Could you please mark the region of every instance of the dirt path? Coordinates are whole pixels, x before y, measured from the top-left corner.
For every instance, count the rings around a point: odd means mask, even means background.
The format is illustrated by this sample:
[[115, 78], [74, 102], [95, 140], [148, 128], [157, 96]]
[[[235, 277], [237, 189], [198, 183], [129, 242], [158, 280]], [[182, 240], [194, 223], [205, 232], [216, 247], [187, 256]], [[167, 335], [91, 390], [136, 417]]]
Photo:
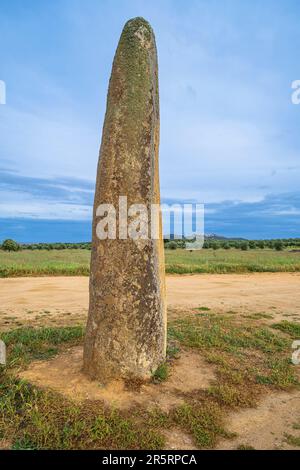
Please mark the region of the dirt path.
[[[212, 274], [177, 276], [167, 276], [167, 301], [170, 315], [183, 314], [188, 308], [201, 307], [207, 307], [218, 312], [234, 311], [240, 314], [263, 313], [271, 313], [276, 320], [290, 317], [293, 320], [299, 318], [300, 304], [300, 273], [254, 273], [252, 274], [242, 274], [220, 275]], [[64, 323], [69, 317], [73, 321], [81, 320], [86, 316], [88, 305], [88, 277], [41, 277], [39, 278], [18, 278], [0, 279], [0, 328], [27, 323], [53, 322]]]
[[269, 395], [262, 399], [256, 408], [248, 409], [232, 413], [228, 419], [227, 426], [228, 430], [237, 434], [237, 438], [230, 440], [222, 439], [217, 448], [222, 450], [235, 449], [241, 446], [250, 446], [258, 450], [279, 449], [294, 449], [298, 451], [299, 447], [289, 444], [286, 436], [291, 435], [296, 436], [299, 440], [300, 404], [300, 396], [299, 391], [291, 393], [281, 392]]

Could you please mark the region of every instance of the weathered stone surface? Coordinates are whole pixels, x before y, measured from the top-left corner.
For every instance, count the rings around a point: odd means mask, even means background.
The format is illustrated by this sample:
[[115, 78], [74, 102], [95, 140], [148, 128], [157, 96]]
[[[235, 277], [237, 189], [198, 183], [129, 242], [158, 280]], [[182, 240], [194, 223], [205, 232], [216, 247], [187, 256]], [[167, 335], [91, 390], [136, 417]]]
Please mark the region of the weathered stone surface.
[[[159, 239], [113, 239], [99, 240], [96, 234], [96, 227], [99, 220], [95, 212], [99, 204], [107, 203], [112, 204], [118, 209], [119, 196], [128, 196], [128, 206], [139, 203], [146, 204], [150, 214], [150, 204], [160, 204], [158, 156], [159, 140], [159, 108], [157, 56], [155, 40], [151, 26], [142, 18], [136, 18], [127, 22], [123, 30], [114, 59], [109, 87], [98, 169], [94, 208], [92, 252], [90, 284], [90, 303], [84, 351], [84, 371], [91, 377], [104, 382], [117, 377], [134, 377], [147, 378], [165, 358], [166, 348], [166, 328], [164, 260], [161, 219], [160, 213], [156, 215], [160, 234]], [[117, 222], [117, 236], [119, 227]]]

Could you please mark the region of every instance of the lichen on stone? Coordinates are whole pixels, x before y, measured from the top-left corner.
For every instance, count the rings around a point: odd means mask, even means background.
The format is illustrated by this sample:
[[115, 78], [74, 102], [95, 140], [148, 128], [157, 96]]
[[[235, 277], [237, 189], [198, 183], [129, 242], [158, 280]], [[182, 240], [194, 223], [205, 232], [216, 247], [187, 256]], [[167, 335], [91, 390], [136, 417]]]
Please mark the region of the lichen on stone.
[[158, 161], [159, 127], [158, 70], [156, 48], [154, 34], [148, 22], [142, 18], [134, 18], [126, 23], [121, 35], [113, 63], [107, 100], [107, 107], [102, 137], [95, 195], [90, 286], [90, 304], [84, 352], [84, 369], [87, 374], [104, 382], [110, 378], [130, 375], [141, 378], [151, 377], [151, 373], [164, 360], [166, 352], [166, 327], [163, 244], [160, 218], [160, 240], [153, 240], [99, 240], [95, 234], [97, 224], [96, 209], [100, 203], [110, 203], [118, 207], [119, 196], [128, 195], [128, 205], [135, 203], [143, 203], [150, 209], [151, 203], [160, 204]]

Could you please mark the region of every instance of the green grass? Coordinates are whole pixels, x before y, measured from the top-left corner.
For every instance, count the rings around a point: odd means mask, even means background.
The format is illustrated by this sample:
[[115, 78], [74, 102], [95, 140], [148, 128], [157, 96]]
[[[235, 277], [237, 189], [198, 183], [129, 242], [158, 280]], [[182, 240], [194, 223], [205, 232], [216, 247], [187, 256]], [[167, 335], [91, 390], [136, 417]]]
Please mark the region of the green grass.
[[82, 249], [70, 250], [38, 250], [34, 251], [30, 250], [23, 250], [19, 252], [12, 252], [8, 253], [0, 250], [0, 277], [34, 276], [53, 275], [71, 275], [69, 276], [89, 275], [90, 251]]
[[163, 447], [165, 438], [156, 430], [157, 424], [152, 413], [144, 413], [144, 422], [142, 430], [140, 426], [140, 419], [141, 413], [135, 411], [129, 415], [113, 408], [108, 409], [100, 402], [83, 402], [78, 404], [71, 401], [54, 392], [40, 389], [23, 380], [18, 379], [15, 374], [16, 366], [20, 367], [28, 365], [29, 361], [47, 359], [57, 354], [63, 346], [68, 347], [81, 343], [83, 339], [83, 329], [80, 325], [75, 327], [55, 328], [20, 328], [1, 334], [1, 339], [7, 344], [9, 361], [6, 367], [0, 367], [0, 439], [12, 440], [12, 449], [91, 449], [95, 448], [158, 449]]
[[147, 417], [141, 429], [138, 419], [115, 409], [107, 409], [98, 402], [85, 402], [78, 404], [64, 398], [59, 394], [48, 391], [43, 391], [23, 381], [7, 377], [1, 379], [0, 392], [0, 437], [8, 438], [13, 440], [12, 449], [102, 449], [153, 449], [162, 448], [164, 439], [151, 424], [147, 425]]
[[256, 320], [254, 319], [272, 319], [274, 318], [273, 315], [270, 314], [257, 312], [257, 313], [247, 315], [243, 315], [244, 318], [252, 319]]
[[300, 438], [299, 436], [295, 436], [288, 434], [285, 435], [285, 440], [289, 445], [297, 447], [300, 447]]
[[217, 437], [231, 437], [224, 429], [224, 419], [222, 410], [218, 404], [208, 400], [200, 400], [198, 401], [192, 401], [176, 408], [173, 414], [173, 418], [174, 422], [194, 436], [195, 440], [200, 448], [211, 448], [215, 445]]
[[26, 364], [35, 359], [47, 359], [57, 354], [61, 345], [67, 343], [74, 345], [80, 343], [83, 337], [83, 330], [82, 326], [76, 326], [74, 327], [65, 327], [61, 328], [55, 327], [47, 327], [39, 329], [31, 328], [20, 328], [0, 334], [0, 338], [4, 341], [7, 347], [7, 353], [9, 362], [7, 366], [18, 366]]
[[248, 349], [257, 349], [267, 353], [273, 353], [282, 351], [290, 346], [290, 342], [284, 338], [278, 336], [265, 327], [256, 327], [254, 330], [252, 324], [243, 323], [242, 325], [221, 315], [215, 316], [207, 315], [198, 316], [175, 320], [169, 328], [169, 336], [178, 340], [187, 347], [197, 348], [206, 352], [213, 349], [215, 353], [219, 349], [235, 354], [237, 354], [241, 348]]
[[[186, 393], [178, 392], [184, 403], [166, 412], [158, 408], [148, 410], [140, 405], [125, 412], [105, 405], [98, 401], [74, 402], [55, 392], [41, 389], [17, 378], [16, 365], [21, 368], [34, 359], [47, 359], [65, 348], [81, 343], [83, 339], [83, 327], [51, 328], [21, 328], [4, 333], [0, 336], [7, 344], [9, 361], [6, 367], [0, 367], [0, 438], [11, 442], [14, 449], [162, 449], [165, 445], [164, 430], [179, 427], [186, 433], [191, 434], [198, 448], [214, 448], [220, 437], [231, 438], [235, 436], [225, 431], [226, 416], [232, 410], [256, 405], [258, 399], [269, 390], [289, 390], [299, 386], [296, 376], [296, 368], [290, 362], [290, 339], [277, 329], [273, 330], [246, 319], [241, 321], [231, 316], [217, 315], [207, 312], [171, 322], [168, 331], [168, 353], [167, 364], [163, 364], [156, 374], [159, 381], [166, 379], [182, 349], [191, 348], [214, 367], [216, 378], [208, 388]], [[296, 437], [288, 436], [289, 442]]]
[[300, 339], [300, 323], [292, 322], [285, 320], [281, 322], [276, 324], [273, 324], [272, 327], [290, 335], [293, 339]]
[[167, 363], [162, 363], [156, 370], [153, 374], [153, 378], [154, 382], [160, 382], [165, 381], [168, 377], [168, 367]]
[[[166, 266], [166, 272], [172, 274], [211, 273], [234, 273], [257, 272], [300, 272], [300, 253], [294, 253], [286, 251], [278, 252], [268, 249], [243, 251], [234, 249], [226, 250], [221, 249], [216, 251], [208, 249], [190, 252], [182, 249], [175, 250], [165, 250]], [[89, 275], [90, 251], [83, 249], [66, 249], [64, 250], [23, 250], [19, 252], [12, 252], [8, 253], [0, 250], [0, 277], [59, 275]]]
[[[184, 347], [192, 348], [200, 353], [207, 361], [215, 366], [216, 379], [208, 389], [196, 392], [187, 401], [187, 405], [180, 409], [177, 421], [183, 427], [187, 428], [193, 435], [200, 448], [207, 448], [214, 447], [219, 437], [230, 437], [224, 429], [224, 417], [228, 410], [254, 406], [259, 398], [267, 389], [280, 390], [288, 390], [299, 386], [295, 367], [290, 362], [290, 341], [271, 331], [266, 327], [262, 327], [253, 322], [243, 320], [242, 324], [231, 317], [225, 316], [217, 316], [209, 314], [176, 320], [170, 325], [169, 334], [172, 341], [177, 340]], [[204, 409], [204, 417], [199, 415]]]
[[257, 272], [300, 272], [300, 253], [292, 253], [287, 251], [277, 252], [273, 250], [251, 250], [243, 252], [235, 249], [225, 250], [221, 249], [216, 251], [208, 249], [190, 252], [186, 250], [174, 250], [166, 251], [166, 271], [169, 273], [179, 274], [200, 273], [234, 273]]

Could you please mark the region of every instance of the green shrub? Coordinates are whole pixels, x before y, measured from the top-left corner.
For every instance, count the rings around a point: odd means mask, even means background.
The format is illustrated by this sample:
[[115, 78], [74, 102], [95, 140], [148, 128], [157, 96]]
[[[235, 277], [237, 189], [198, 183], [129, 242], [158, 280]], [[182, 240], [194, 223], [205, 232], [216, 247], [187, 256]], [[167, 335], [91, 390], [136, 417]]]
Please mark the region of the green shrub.
[[264, 240], [258, 240], [260, 241], [256, 242], [256, 245], [259, 247], [257, 248], [263, 249], [265, 248], [265, 244]]
[[220, 244], [217, 242], [215, 241], [211, 243], [211, 248], [214, 250], [216, 250], [220, 248]]
[[282, 251], [284, 247], [283, 242], [281, 240], [277, 240], [274, 244], [275, 249], [278, 251]]
[[11, 239], [6, 239], [2, 244], [2, 249], [5, 251], [13, 251], [15, 252], [20, 250], [20, 245], [18, 243]]
[[174, 241], [170, 241], [167, 245], [166, 247], [167, 249], [176, 250], [177, 248], [177, 243]]

